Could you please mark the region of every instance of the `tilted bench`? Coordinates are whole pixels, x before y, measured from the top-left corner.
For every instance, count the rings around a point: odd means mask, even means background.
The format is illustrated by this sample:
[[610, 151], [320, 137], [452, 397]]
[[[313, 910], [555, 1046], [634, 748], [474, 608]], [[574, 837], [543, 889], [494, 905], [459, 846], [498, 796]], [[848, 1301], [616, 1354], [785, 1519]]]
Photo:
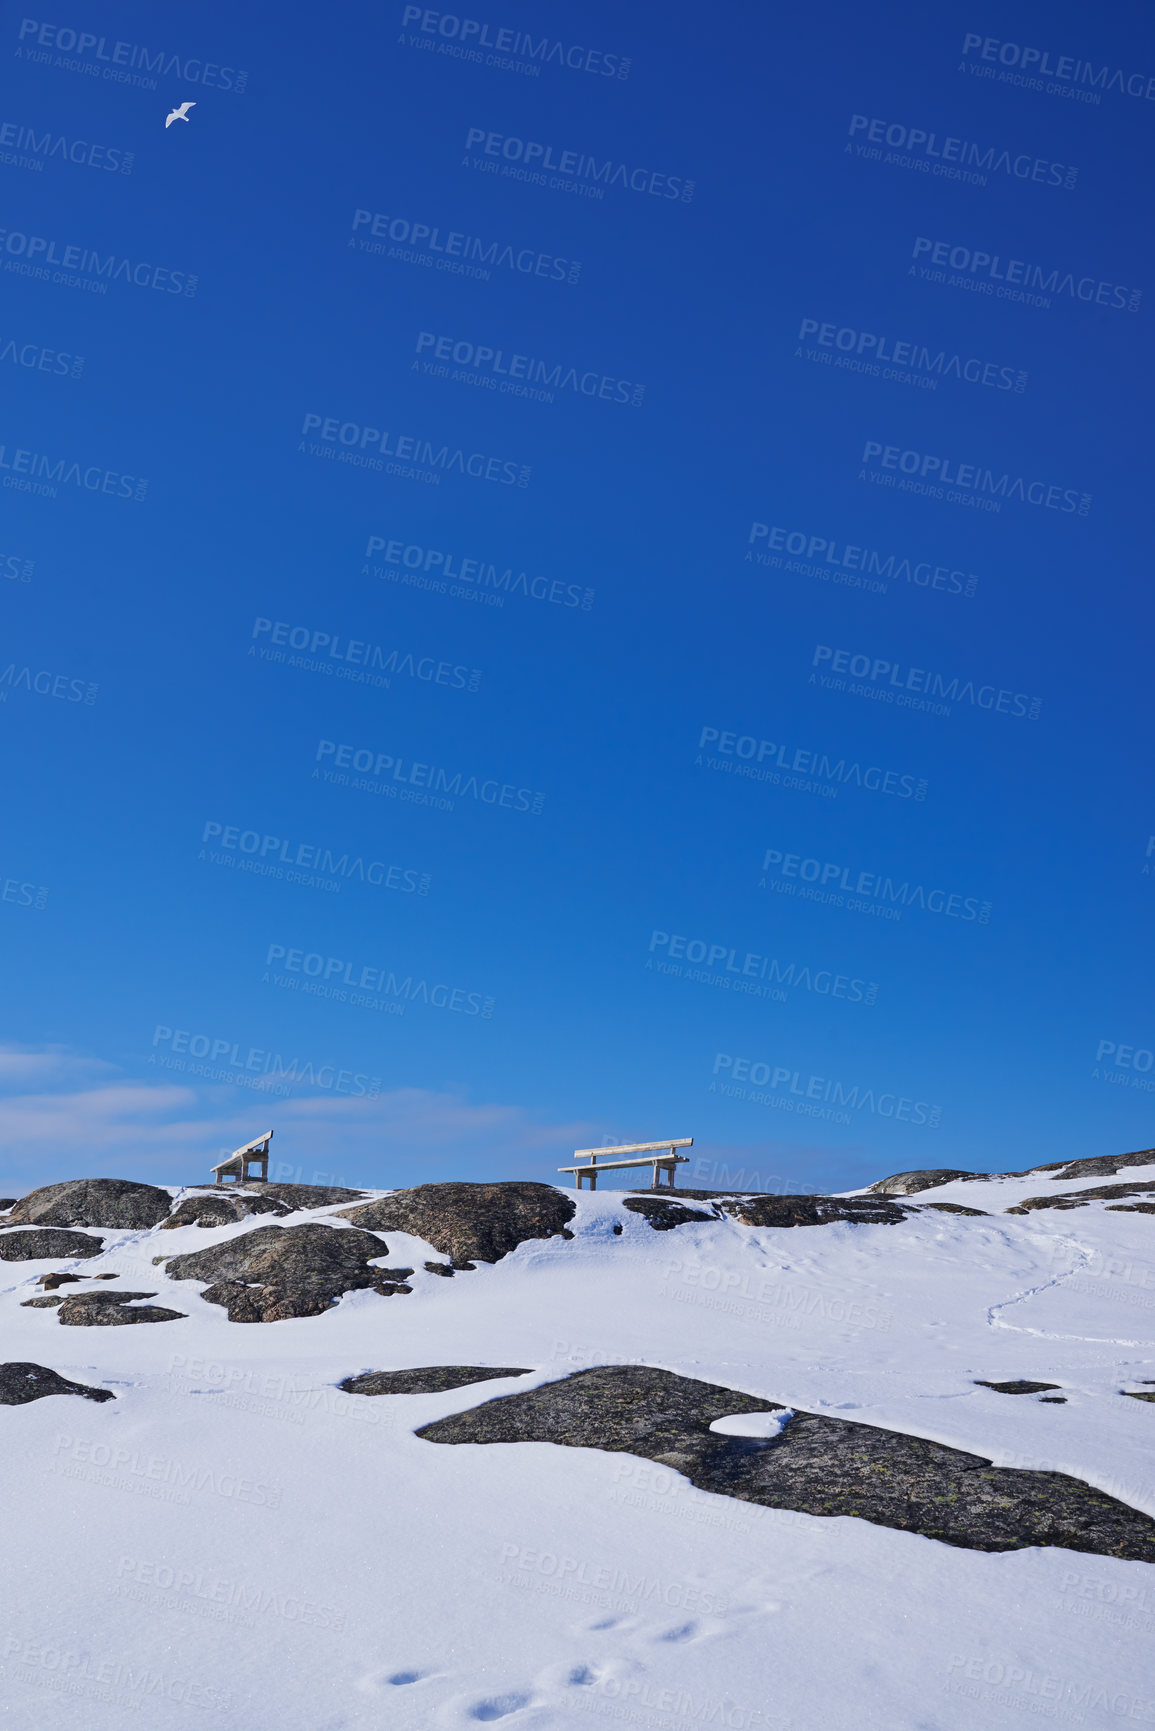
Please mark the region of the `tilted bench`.
[[[596, 1189], [597, 1172], [652, 1166], [652, 1189], [660, 1189], [659, 1172], [666, 1172], [666, 1188], [675, 1188], [676, 1164], [688, 1163], [688, 1156], [677, 1154], [676, 1149], [693, 1146], [693, 1138], [654, 1142], [574, 1151], [576, 1159], [585, 1159], [588, 1164], [569, 1166], [557, 1169], [561, 1173], [575, 1173], [575, 1187], [580, 1190], [583, 1186], [583, 1178], [587, 1178], [590, 1190]], [[614, 1158], [617, 1156], [641, 1156], [634, 1158]]]
[[[222, 1185], [229, 1177], [242, 1186], [256, 1176], [263, 1182], [267, 1181], [270, 1144], [274, 1132], [270, 1130], [237, 1150], [225, 1160], [210, 1168], [215, 1175], [217, 1185]], [[254, 1175], [250, 1170], [250, 1166], [256, 1166], [259, 1170]]]

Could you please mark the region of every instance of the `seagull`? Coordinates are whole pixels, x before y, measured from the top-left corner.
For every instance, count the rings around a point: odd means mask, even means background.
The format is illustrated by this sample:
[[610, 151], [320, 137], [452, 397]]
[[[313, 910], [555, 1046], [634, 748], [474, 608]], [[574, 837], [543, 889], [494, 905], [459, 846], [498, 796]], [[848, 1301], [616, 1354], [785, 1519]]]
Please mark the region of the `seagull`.
[[166, 130], [176, 120], [188, 121], [189, 116], [187, 111], [196, 105], [195, 101], [185, 101], [180, 106], [173, 109], [168, 115], [165, 122]]

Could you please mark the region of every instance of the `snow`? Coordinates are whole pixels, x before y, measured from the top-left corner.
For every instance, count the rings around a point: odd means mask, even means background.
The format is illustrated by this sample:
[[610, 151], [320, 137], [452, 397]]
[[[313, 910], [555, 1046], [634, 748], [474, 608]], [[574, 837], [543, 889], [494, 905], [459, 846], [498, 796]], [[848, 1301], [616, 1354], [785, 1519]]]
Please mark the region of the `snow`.
[[[531, 1241], [498, 1264], [444, 1280], [423, 1272], [433, 1247], [390, 1230], [381, 1265], [415, 1267], [410, 1297], [349, 1293], [329, 1316], [241, 1326], [151, 1262], [268, 1224], [111, 1234], [93, 1262], [0, 1263], [3, 1359], [35, 1361], [118, 1395], [106, 1405], [55, 1397], [0, 1411], [6, 1473], [0, 1645], [0, 1720], [6, 1728], [237, 1727], [239, 1731], [461, 1731], [614, 1724], [678, 1731], [701, 1725], [799, 1731], [949, 1731], [1021, 1726], [1027, 1713], [1081, 1725], [1155, 1724], [1148, 1649], [1155, 1626], [1155, 1573], [1146, 1565], [1042, 1548], [993, 1556], [846, 1519], [817, 1519], [699, 1492], [673, 1470], [635, 1457], [542, 1444], [435, 1446], [412, 1434], [427, 1422], [592, 1365], [643, 1362], [782, 1403], [932, 1438], [1011, 1466], [1064, 1470], [1153, 1515], [1153, 1406], [1119, 1396], [1155, 1377], [1155, 1220], [1102, 1207], [1005, 1215], [1023, 1197], [1155, 1176], [1153, 1167], [1067, 1184], [1040, 1177], [953, 1183], [917, 1198], [992, 1210], [988, 1219], [924, 1211], [898, 1225], [752, 1229], [727, 1218], [656, 1232], [612, 1191], [578, 1194], [573, 1240]], [[109, 1269], [188, 1320], [134, 1328], [61, 1328], [53, 1312], [19, 1308], [43, 1272], [68, 1265], [85, 1276]], [[485, 1363], [534, 1366], [532, 1373], [434, 1395], [345, 1396], [335, 1385], [360, 1370]], [[975, 1387], [975, 1379], [1054, 1381], [1066, 1405]], [[750, 1437], [750, 1417], [722, 1419], [713, 1428]]]
[[792, 1415], [787, 1408], [780, 1412], [766, 1413], [740, 1413], [724, 1416], [712, 1422], [709, 1426], [710, 1431], [723, 1435], [761, 1439], [771, 1439], [779, 1434]]

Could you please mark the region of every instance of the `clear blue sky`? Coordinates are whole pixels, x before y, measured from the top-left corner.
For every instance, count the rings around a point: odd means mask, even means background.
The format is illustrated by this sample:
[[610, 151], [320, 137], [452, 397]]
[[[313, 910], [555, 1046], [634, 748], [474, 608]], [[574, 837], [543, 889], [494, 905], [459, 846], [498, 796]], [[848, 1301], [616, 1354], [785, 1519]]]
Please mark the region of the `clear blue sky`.
[[1155, 1077], [1147, 956], [1155, 882], [1150, 757], [1150, 375], [1155, 276], [1147, 209], [1155, 109], [1155, 31], [1141, 6], [630, 7], [477, 3], [476, 16], [411, 8], [85, 4], [56, 21], [2, 11], [0, 726], [4, 735], [2, 1167], [13, 1187], [96, 1169], [175, 1182], [201, 1178], [208, 1158], [275, 1123], [283, 1171], [389, 1185], [439, 1177], [547, 1176], [577, 1142], [695, 1135], [698, 1182], [844, 1187], [920, 1164], [996, 1169], [1150, 1144]]

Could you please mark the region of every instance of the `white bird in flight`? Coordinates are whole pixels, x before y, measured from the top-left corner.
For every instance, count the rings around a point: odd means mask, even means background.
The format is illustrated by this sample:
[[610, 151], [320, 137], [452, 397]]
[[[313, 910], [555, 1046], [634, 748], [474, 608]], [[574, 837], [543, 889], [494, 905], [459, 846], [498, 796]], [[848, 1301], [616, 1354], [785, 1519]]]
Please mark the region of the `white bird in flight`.
[[174, 120], [183, 120], [187, 122], [189, 118], [187, 111], [196, 105], [195, 101], [184, 101], [179, 107], [175, 107], [168, 115], [165, 122], [166, 129], [171, 126]]

